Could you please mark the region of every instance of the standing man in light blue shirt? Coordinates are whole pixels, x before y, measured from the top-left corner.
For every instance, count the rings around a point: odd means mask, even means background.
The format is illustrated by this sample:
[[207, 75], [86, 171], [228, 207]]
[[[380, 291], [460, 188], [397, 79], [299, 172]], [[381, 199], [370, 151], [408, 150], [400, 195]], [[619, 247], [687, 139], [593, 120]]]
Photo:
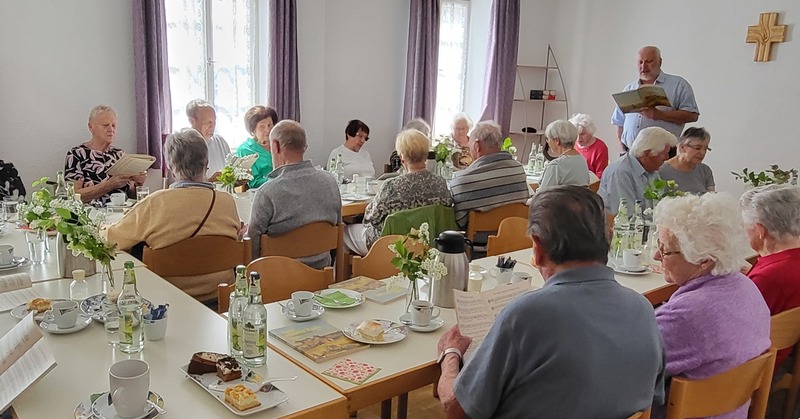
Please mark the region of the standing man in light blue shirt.
[[627, 152], [642, 129], [655, 126], [663, 128], [672, 133], [676, 138], [680, 137], [686, 123], [698, 121], [699, 112], [691, 85], [686, 80], [679, 76], [667, 74], [661, 71], [662, 60], [660, 50], [653, 46], [647, 46], [639, 50], [637, 58], [639, 79], [627, 85], [623, 91], [635, 90], [643, 85], [657, 85], [664, 88], [671, 105], [644, 109], [640, 112], [624, 114], [617, 106], [610, 121], [617, 127], [617, 136], [623, 150]]

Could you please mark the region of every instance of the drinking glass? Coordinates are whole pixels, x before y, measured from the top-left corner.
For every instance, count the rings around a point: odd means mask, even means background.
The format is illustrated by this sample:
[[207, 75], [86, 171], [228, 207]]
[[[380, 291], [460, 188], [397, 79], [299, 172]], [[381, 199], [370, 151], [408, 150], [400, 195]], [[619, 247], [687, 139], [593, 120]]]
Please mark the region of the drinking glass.
[[18, 207], [19, 201], [17, 197], [11, 196], [3, 197], [2, 208], [3, 206], [3, 217], [6, 222], [17, 222], [19, 219]]
[[44, 259], [46, 251], [46, 242], [47, 238], [45, 230], [36, 230], [34, 231], [27, 231], [25, 235], [27, 243], [31, 262], [34, 264], [41, 264]]
[[136, 193], [137, 201], [140, 201], [150, 194], [150, 188], [146, 186], [137, 186], [136, 189]]
[[108, 297], [102, 302], [102, 311], [105, 318], [104, 326], [106, 333], [108, 346], [116, 346], [119, 342], [119, 334], [118, 334], [120, 318], [120, 313], [115, 299]]

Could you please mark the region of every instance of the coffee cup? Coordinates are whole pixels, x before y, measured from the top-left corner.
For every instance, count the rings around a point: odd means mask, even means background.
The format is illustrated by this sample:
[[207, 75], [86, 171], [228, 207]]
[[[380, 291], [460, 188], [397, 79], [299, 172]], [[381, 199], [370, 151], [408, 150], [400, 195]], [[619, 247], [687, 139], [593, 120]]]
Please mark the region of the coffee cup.
[[438, 318], [440, 314], [440, 310], [438, 307], [434, 307], [432, 303], [424, 300], [415, 300], [411, 302], [412, 324], [415, 326], [424, 327], [428, 326], [432, 320]]
[[68, 329], [73, 327], [76, 325], [78, 317], [78, 303], [74, 301], [60, 301], [52, 303], [52, 311], [56, 325], [60, 329]]
[[531, 274], [524, 272], [513, 272], [512, 275], [511, 283], [517, 283], [525, 281], [531, 282], [530, 281], [532, 277]]
[[128, 359], [117, 362], [109, 368], [109, 375], [110, 393], [113, 406], [120, 418], [128, 418], [141, 417], [146, 413], [147, 407], [147, 400], [149, 391], [150, 375], [149, 365], [145, 361], [134, 359]]
[[513, 268], [504, 268], [492, 267], [489, 271], [490, 275], [496, 279], [497, 284], [506, 284], [511, 282], [513, 272]]
[[289, 302], [293, 305], [289, 308], [291, 308], [297, 317], [306, 317], [310, 316], [313, 308], [314, 300], [314, 293], [307, 291], [296, 291], [291, 294], [292, 300]]
[[119, 206], [124, 205], [126, 201], [126, 194], [122, 193], [114, 193], [110, 195], [110, 202], [112, 205]]
[[0, 265], [10, 265], [13, 263], [14, 253], [14, 247], [11, 245], [5, 244], [0, 246]]
[[623, 268], [628, 269], [640, 269], [642, 261], [642, 251], [635, 249], [624, 249], [623, 252], [623, 261], [622, 259]]

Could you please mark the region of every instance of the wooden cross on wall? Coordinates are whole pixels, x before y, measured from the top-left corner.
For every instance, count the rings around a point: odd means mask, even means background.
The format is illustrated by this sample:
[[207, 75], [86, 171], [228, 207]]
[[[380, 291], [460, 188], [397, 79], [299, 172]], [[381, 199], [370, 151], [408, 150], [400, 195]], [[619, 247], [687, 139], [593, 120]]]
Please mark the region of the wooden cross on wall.
[[759, 21], [758, 25], [748, 26], [746, 41], [748, 43], [757, 43], [755, 54], [754, 61], [759, 62], [771, 61], [771, 49], [772, 43], [777, 43], [784, 42], [786, 33], [787, 25], [777, 25], [778, 13], [766, 13], [760, 13]]

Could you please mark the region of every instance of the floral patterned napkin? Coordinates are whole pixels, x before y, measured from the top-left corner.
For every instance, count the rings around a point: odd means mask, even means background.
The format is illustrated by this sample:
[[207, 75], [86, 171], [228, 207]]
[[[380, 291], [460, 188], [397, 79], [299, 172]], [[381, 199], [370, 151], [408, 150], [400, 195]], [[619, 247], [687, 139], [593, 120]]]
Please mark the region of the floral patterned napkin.
[[322, 372], [322, 374], [345, 381], [355, 384], [362, 384], [381, 370], [380, 368], [364, 363], [355, 362], [347, 357], [330, 368]]

